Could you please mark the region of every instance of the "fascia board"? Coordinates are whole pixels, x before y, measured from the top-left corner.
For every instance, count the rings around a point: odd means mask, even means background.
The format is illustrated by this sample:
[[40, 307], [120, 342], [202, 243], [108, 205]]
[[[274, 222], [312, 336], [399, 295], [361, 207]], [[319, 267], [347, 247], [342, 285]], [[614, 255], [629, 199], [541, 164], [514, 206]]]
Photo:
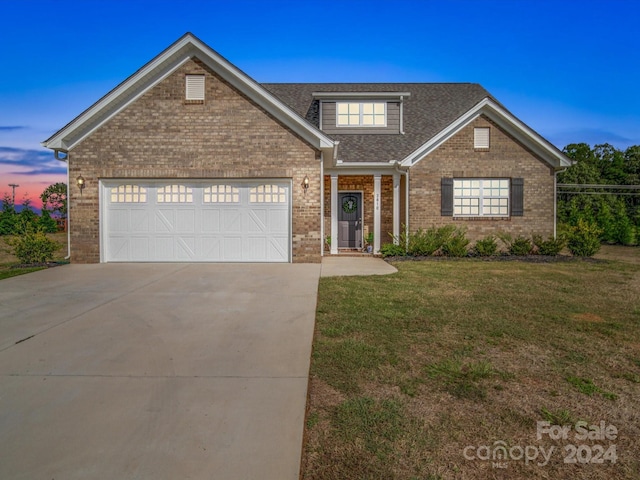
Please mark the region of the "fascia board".
[[[245, 74], [198, 39], [190, 34], [186, 35], [114, 89], [49, 139], [41, 143], [47, 148], [65, 150], [72, 148], [88, 135], [173, 72], [189, 59], [195, 56], [206, 64], [219, 75], [265, 109], [286, 126], [290, 128], [313, 146], [320, 149], [332, 149], [335, 143], [319, 130], [300, 117], [292, 110]], [[102, 118], [97, 118], [103, 113], [134, 89], [144, 79], [157, 73], [156, 78], [146, 84], [137, 94], [133, 95]], [[78, 132], [81, 128], [92, 120], [97, 122], [94, 126], [81, 134], [77, 138], [73, 138], [73, 134]]]
[[453, 136], [478, 117], [484, 114], [499, 126], [533, 151], [555, 169], [571, 166], [571, 162], [564, 154], [525, 124], [489, 98], [485, 98], [475, 106], [400, 162], [403, 167], [410, 167], [420, 161], [447, 140]]

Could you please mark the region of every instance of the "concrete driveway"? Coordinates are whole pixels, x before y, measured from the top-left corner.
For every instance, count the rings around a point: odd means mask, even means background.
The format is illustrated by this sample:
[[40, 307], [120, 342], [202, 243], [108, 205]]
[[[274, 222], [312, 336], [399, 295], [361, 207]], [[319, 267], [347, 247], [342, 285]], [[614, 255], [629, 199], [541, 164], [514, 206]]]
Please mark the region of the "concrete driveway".
[[310, 357], [320, 265], [262, 264], [106, 264], [64, 266], [0, 281], [0, 479], [262, 479], [298, 479]]

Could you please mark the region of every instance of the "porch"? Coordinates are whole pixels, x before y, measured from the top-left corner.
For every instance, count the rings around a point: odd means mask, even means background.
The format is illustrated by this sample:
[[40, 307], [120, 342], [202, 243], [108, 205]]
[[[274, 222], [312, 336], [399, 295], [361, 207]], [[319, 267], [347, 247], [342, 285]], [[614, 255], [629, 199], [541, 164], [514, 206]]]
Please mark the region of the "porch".
[[328, 245], [328, 253], [332, 255], [360, 255], [370, 244], [372, 252], [367, 255], [379, 253], [381, 245], [399, 237], [401, 224], [406, 223], [405, 175], [398, 171], [362, 172], [341, 172], [331, 172], [324, 176], [323, 191], [323, 237]]

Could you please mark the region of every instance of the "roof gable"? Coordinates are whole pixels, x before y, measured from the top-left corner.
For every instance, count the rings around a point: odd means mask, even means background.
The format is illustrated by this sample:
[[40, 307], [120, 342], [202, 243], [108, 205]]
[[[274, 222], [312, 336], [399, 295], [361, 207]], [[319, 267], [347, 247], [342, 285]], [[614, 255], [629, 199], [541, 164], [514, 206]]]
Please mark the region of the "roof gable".
[[42, 143], [45, 147], [58, 151], [68, 151], [122, 110], [164, 79], [189, 60], [195, 57], [223, 79], [268, 112], [315, 148], [331, 151], [335, 148], [334, 142], [317, 128], [300, 116], [287, 105], [192, 34], [187, 33], [173, 44], [108, 93], [64, 127]]
[[571, 166], [571, 160], [553, 145], [517, 118], [492, 98], [488, 97], [482, 100], [439, 132], [425, 143], [401, 160], [401, 166], [410, 167], [422, 160], [441, 145], [481, 115], [485, 115], [501, 128], [519, 141], [555, 169]]

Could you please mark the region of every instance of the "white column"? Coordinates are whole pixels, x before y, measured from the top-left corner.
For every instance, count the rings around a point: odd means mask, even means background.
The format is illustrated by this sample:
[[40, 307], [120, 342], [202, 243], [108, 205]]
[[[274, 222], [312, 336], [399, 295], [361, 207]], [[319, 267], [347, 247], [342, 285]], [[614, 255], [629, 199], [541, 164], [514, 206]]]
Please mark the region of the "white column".
[[394, 172], [393, 179], [393, 229], [394, 243], [398, 244], [397, 243], [397, 239], [399, 238], [400, 228], [400, 174]]
[[379, 253], [380, 248], [381, 224], [381, 175], [374, 175], [374, 238], [373, 253]]
[[331, 189], [330, 193], [331, 205], [331, 248], [330, 250], [331, 254], [338, 254], [338, 174], [331, 174]]

